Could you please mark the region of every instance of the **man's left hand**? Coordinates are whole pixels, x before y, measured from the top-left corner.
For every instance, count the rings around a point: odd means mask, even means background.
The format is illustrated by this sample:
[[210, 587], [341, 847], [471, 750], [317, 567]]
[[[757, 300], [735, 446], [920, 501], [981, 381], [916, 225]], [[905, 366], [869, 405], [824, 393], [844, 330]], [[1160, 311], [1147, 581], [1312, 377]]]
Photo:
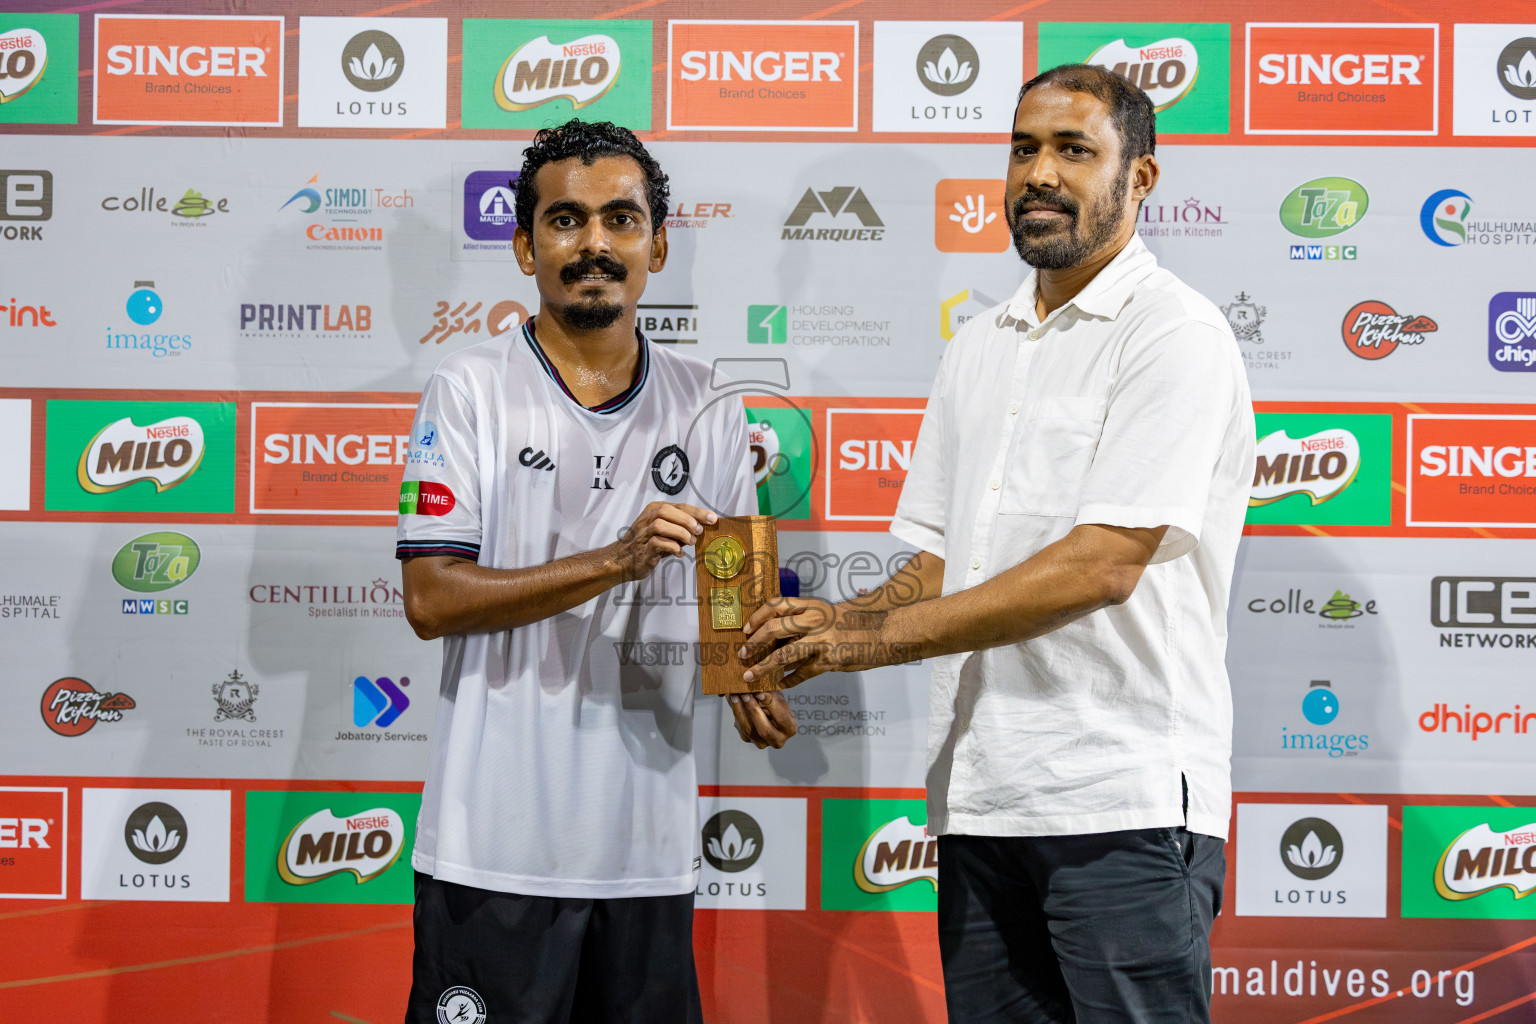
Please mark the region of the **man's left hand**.
[[760, 749], [769, 746], [779, 749], [798, 731], [796, 719], [782, 694], [774, 691], [728, 695], [727, 701], [732, 711], [738, 733], [744, 741], [753, 743]]
[[814, 599], [779, 598], [762, 605], [747, 623], [748, 638], [738, 653], [748, 668], [743, 677], [748, 684], [777, 678], [781, 687], [788, 688], [828, 671], [857, 672], [902, 660], [889, 658], [879, 630], [886, 613], [862, 611], [848, 604], [833, 605]]

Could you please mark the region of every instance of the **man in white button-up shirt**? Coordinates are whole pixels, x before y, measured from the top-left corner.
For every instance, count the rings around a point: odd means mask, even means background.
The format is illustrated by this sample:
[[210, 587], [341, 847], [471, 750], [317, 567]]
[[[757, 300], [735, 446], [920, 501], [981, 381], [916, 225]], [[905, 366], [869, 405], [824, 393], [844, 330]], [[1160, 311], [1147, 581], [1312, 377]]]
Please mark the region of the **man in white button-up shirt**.
[[951, 1021], [1191, 1022], [1209, 1020], [1210, 926], [1220, 906], [1230, 802], [1231, 699], [1224, 663], [1227, 600], [1253, 471], [1254, 421], [1242, 364], [1228, 324], [1214, 305], [1159, 266], [1134, 233], [1138, 207], [1158, 182], [1153, 109], [1145, 94], [1110, 72], [1075, 64], [1047, 72], [1025, 86], [1016, 112], [1005, 204], [1018, 253], [1034, 268], [1010, 301], [971, 320], [949, 345], [932, 391], [891, 532], [921, 551], [880, 590], [847, 605], [788, 600], [751, 618], [748, 680], [783, 672], [791, 685], [824, 671], [857, 671], [920, 657], [935, 657], [929, 715], [928, 830], [940, 837], [939, 932]]

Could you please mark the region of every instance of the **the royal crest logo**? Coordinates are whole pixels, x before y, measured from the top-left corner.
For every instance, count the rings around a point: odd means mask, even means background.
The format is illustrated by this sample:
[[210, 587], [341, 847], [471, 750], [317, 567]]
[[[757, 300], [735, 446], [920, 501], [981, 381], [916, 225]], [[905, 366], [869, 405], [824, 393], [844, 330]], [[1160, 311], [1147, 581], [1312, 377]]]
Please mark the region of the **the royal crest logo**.
[[1171, 36], [1144, 46], [1130, 46], [1123, 37], [1102, 46], [1087, 58], [1085, 63], [1107, 69], [1130, 80], [1145, 93], [1152, 102], [1156, 111], [1163, 111], [1185, 97], [1194, 88], [1199, 72], [1199, 57], [1195, 46], [1189, 39]]
[[224, 681], [213, 684], [212, 694], [216, 704], [215, 722], [241, 720], [255, 723], [254, 705], [259, 695], [260, 685], [245, 680], [235, 669]]
[[859, 851], [854, 867], [855, 881], [859, 888], [868, 893], [886, 892], [919, 881], [926, 881], [937, 890], [938, 864], [938, 839], [928, 834], [924, 826], [913, 824], [910, 818], [904, 816], [887, 822], [873, 832]]
[[1462, 833], [1443, 852], [1435, 870], [1435, 889], [1442, 898], [1459, 901], [1475, 897], [1502, 887], [1510, 889], [1517, 900], [1536, 892], [1536, 821], [1504, 831], [1496, 831], [1485, 822]]
[[1314, 506], [1340, 494], [1353, 481], [1361, 463], [1360, 444], [1354, 433], [1341, 428], [1332, 428], [1302, 438], [1293, 438], [1284, 430], [1276, 431], [1261, 438], [1257, 443], [1255, 472], [1249, 503], [1250, 507], [1266, 505], [1296, 494], [1307, 495]]
[[282, 880], [292, 885], [307, 885], [338, 874], [352, 873], [358, 885], [367, 882], [386, 872], [398, 859], [404, 848], [405, 824], [401, 814], [392, 808], [382, 807], [339, 818], [329, 808], [318, 811], [304, 818], [291, 830], [280, 846], [277, 867]]
[[106, 426], [91, 439], [80, 458], [77, 475], [80, 486], [88, 492], [99, 494], [118, 490], [140, 481], [152, 481], [157, 492], [162, 492], [184, 481], [198, 469], [205, 450], [204, 432], [200, 422], [188, 416], [176, 416], [144, 426], [135, 425], [131, 417], [125, 417]]
[[46, 725], [54, 732], [63, 736], [79, 736], [89, 731], [99, 722], [113, 723], [122, 721], [123, 713], [136, 707], [135, 701], [127, 694], [96, 691], [92, 685], [79, 678], [67, 677], [55, 681], [45, 690], [41, 702], [41, 714]]
[[1423, 343], [1425, 335], [1436, 331], [1438, 326], [1434, 320], [1424, 315], [1401, 314], [1388, 304], [1373, 299], [1355, 304], [1345, 315], [1342, 325], [1342, 338], [1348, 350], [1359, 358], [1370, 360], [1382, 359], [1391, 354], [1400, 345], [1417, 345]]
[[608, 35], [592, 34], [561, 44], [552, 44], [547, 36], [541, 36], [522, 45], [506, 59], [495, 79], [494, 94], [497, 105], [507, 111], [525, 111], [559, 98], [569, 99], [574, 109], [579, 110], [601, 99], [618, 81], [621, 67], [621, 54], [617, 41]]
[[1267, 308], [1257, 304], [1243, 291], [1232, 302], [1221, 308], [1237, 340], [1254, 344], [1264, 344], [1261, 327], [1267, 312]]

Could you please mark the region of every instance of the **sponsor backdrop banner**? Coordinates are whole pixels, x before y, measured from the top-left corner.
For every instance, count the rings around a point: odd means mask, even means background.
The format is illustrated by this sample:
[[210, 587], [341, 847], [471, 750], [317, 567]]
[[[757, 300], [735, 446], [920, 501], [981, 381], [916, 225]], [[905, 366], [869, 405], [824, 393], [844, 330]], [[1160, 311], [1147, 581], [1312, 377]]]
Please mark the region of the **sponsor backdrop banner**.
[[[638, 316], [652, 342], [721, 366], [719, 396], [746, 416], [761, 511], [779, 517], [781, 558], [806, 594], [840, 601], [878, 584], [913, 553], [888, 534], [938, 360], [962, 325], [1013, 295], [1024, 274], [1008, 233], [1003, 179], [1017, 86], [1040, 69], [1079, 60], [1128, 76], [1156, 105], [1162, 178], [1136, 225], [1154, 255], [1218, 306], [1232, 327], [1257, 401], [1257, 460], [1228, 623], [1235, 731], [1233, 833], [1210, 978], [1220, 1024], [1511, 1024], [1536, 1016], [1536, 559], [1536, 194], [1536, 18], [1523, 0], [1293, 2], [978, 0], [943, 10], [911, 0], [776, 0], [748, 11], [716, 0], [497, 5], [481, 0], [100, 4], [0, 4], [0, 657], [7, 668], [0, 709], [0, 1019], [100, 1021], [396, 1021], [409, 983], [413, 839], [441, 669], [441, 644], [419, 642], [406, 623], [392, 527], [400, 508], [440, 512], [453, 497], [429, 485], [400, 493], [403, 467], [440, 460], [433, 428], [411, 433], [419, 389], [444, 355], [520, 327], [539, 301], [513, 260], [513, 183], [532, 132], [575, 115], [633, 127], [671, 175], [668, 267], [652, 278]], [[788, 694], [801, 733], [781, 752], [740, 744], [719, 701], [701, 698], [694, 736], [699, 778], [696, 950], [710, 1024], [944, 1020], [934, 915], [941, 864], [923, 804], [928, 666], [816, 679]], [[673, 563], [648, 580], [639, 599], [691, 598], [692, 569]], [[637, 637], [620, 658], [693, 659], [693, 650]], [[441, 1004], [456, 1020], [501, 1019], [461, 990]], [[545, 452], [528, 451], [524, 465], [556, 472]]]

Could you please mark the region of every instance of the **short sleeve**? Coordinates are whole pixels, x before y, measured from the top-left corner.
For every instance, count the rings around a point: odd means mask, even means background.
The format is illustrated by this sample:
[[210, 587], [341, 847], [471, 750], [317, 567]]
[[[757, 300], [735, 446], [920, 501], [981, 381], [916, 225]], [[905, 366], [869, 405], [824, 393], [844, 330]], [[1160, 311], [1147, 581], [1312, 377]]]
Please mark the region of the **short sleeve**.
[[1129, 343], [1109, 398], [1102, 434], [1082, 491], [1075, 522], [1130, 528], [1169, 527], [1151, 562], [1171, 561], [1197, 547], [1216, 467], [1237, 421], [1236, 409], [1245, 387], [1231, 337], [1215, 326], [1190, 320], [1169, 332]]
[[396, 551], [397, 558], [443, 555], [478, 560], [482, 535], [480, 512], [480, 475], [477, 414], [473, 401], [455, 382], [435, 373], [424, 388], [417, 410], [401, 486]]
[[716, 507], [723, 515], [742, 516], [758, 514], [759, 510], [745, 407], [732, 402], [720, 402], [716, 405], [724, 414], [720, 434], [722, 442], [716, 454], [717, 464]]
[[941, 558], [945, 557], [945, 537], [949, 487], [946, 469], [946, 441], [945, 416], [949, 358], [947, 351], [935, 379], [921, 423], [908, 472], [901, 491], [890, 532], [900, 540]]

